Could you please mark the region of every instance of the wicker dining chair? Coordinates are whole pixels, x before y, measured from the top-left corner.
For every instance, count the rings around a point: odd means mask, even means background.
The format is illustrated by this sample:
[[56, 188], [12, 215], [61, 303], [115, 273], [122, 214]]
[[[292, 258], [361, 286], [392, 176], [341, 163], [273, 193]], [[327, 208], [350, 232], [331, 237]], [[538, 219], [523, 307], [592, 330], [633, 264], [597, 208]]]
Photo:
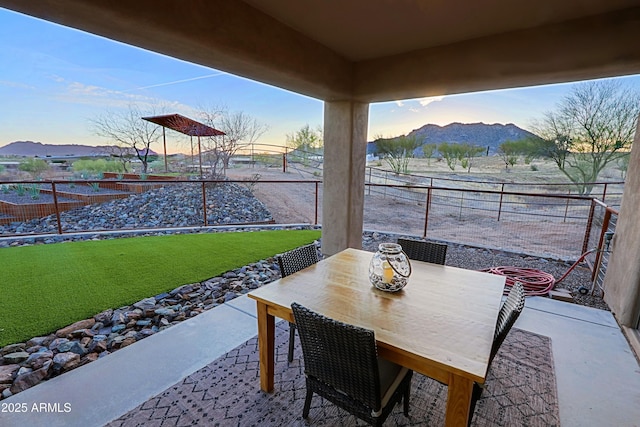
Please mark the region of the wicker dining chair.
[[312, 397], [316, 393], [357, 417], [375, 426], [381, 426], [396, 404], [404, 400], [403, 412], [408, 417], [411, 378], [413, 372], [406, 368], [378, 357], [374, 331], [333, 320], [296, 303], [292, 303], [292, 308], [302, 347], [307, 392], [303, 412], [303, 418], [308, 418]]
[[[491, 364], [512, 327], [522, 312], [525, 305], [525, 289], [521, 282], [517, 282], [512, 286], [507, 298], [501, 307], [496, 325], [492, 347], [489, 360], [489, 366], [488, 371], [490, 370]], [[481, 396], [485, 386], [474, 383], [470, 412], [469, 423], [470, 424], [475, 408], [477, 402]]]
[[399, 238], [397, 242], [410, 259], [444, 265], [445, 263], [447, 249], [448, 245], [440, 243]]
[[[281, 272], [281, 276], [285, 277], [303, 269], [318, 262], [318, 252], [315, 244], [309, 244], [276, 256], [277, 261]], [[290, 333], [289, 342], [288, 361], [292, 363], [295, 338], [295, 331], [296, 327], [294, 323], [289, 323]]]

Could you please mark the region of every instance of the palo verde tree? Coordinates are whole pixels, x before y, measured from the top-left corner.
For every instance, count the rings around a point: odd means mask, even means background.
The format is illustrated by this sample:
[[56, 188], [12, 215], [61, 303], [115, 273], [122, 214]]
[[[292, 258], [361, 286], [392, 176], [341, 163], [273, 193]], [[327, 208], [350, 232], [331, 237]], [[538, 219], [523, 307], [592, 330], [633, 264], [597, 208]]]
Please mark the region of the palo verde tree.
[[309, 125], [307, 124], [292, 134], [288, 134], [286, 138], [287, 142], [287, 146], [293, 150], [289, 155], [292, 159], [300, 161], [305, 165], [307, 165], [311, 156], [321, 155], [323, 147], [323, 137], [321, 128], [311, 129]]
[[154, 111], [143, 111], [137, 105], [130, 105], [127, 110], [113, 111], [108, 111], [92, 120], [91, 121], [95, 135], [108, 139], [111, 144], [115, 144], [115, 148], [110, 148], [112, 155], [120, 157], [126, 172], [126, 164], [132, 158], [137, 158], [142, 166], [142, 173], [146, 174], [151, 157], [151, 145], [157, 143], [162, 135], [161, 127], [141, 118], [158, 114]]
[[438, 145], [438, 150], [447, 163], [447, 164], [451, 170], [454, 170], [459, 161], [461, 165], [468, 173], [473, 165], [473, 161], [477, 156], [485, 151], [485, 148], [477, 145], [466, 143], [450, 143], [444, 142]]
[[390, 167], [396, 174], [409, 172], [408, 167], [410, 159], [414, 157], [414, 152], [420, 145], [420, 143], [414, 135], [403, 135], [395, 138], [384, 138], [378, 137], [375, 141], [376, 149], [377, 153], [382, 154]]
[[464, 144], [458, 144], [458, 158], [460, 162], [462, 167], [466, 169], [469, 174], [472, 166], [473, 166], [474, 160], [480, 154], [485, 152], [485, 148], [474, 144], [462, 143]]
[[449, 168], [453, 171], [457, 165], [458, 157], [458, 153], [457, 144], [451, 144], [447, 142], [443, 142], [438, 145], [438, 151], [445, 160]]
[[541, 151], [540, 149], [542, 142], [538, 137], [530, 137], [514, 141], [506, 141], [501, 144], [498, 149], [498, 153], [505, 164], [505, 169], [515, 166], [521, 156], [524, 157], [525, 164], [530, 164], [532, 160], [533, 160], [541, 155]]
[[430, 160], [434, 155], [437, 149], [437, 144], [425, 144], [420, 147], [423, 153], [423, 156], [428, 159], [427, 160], [430, 165]]
[[601, 81], [584, 83], [574, 86], [571, 92], [562, 100], [554, 111], [546, 112], [541, 120], [534, 123], [534, 130], [542, 139], [539, 145], [541, 153], [552, 159], [567, 178], [576, 185], [580, 194], [589, 194], [600, 173], [609, 163], [614, 162], [625, 155], [630, 150], [640, 109], [640, 93], [612, 80]]

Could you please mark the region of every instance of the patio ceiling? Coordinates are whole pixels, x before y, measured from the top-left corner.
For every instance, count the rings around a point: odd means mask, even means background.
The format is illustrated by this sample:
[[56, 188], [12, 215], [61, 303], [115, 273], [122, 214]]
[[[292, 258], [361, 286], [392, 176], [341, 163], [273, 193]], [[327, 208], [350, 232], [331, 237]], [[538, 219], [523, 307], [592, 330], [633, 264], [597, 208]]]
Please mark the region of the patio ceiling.
[[33, 3], [20, 0], [0, 0], [0, 6], [178, 58], [235, 74], [327, 101], [348, 100], [371, 102], [560, 82], [640, 73], [640, 0], [539, 0], [535, 2], [515, 2], [511, 0], [480, 0], [472, 2], [460, 0], [304, 0], [214, 0], [191, 2], [164, 0], [140, 0], [132, 2], [69, 0], [41, 0]]

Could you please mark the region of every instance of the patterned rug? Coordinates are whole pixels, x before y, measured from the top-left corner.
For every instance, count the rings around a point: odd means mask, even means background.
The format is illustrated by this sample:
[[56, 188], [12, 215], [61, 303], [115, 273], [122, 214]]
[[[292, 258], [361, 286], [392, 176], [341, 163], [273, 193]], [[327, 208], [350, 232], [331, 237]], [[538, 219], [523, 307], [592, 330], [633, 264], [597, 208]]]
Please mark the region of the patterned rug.
[[[259, 391], [258, 351], [257, 336], [251, 339], [108, 425], [109, 427], [142, 426], [185, 426], [189, 425], [212, 426], [360, 426], [366, 424], [316, 395], [313, 399], [309, 418], [305, 420], [301, 417], [305, 394], [305, 386], [300, 347], [296, 349], [295, 361], [287, 364], [288, 325], [280, 321], [276, 334], [276, 355], [275, 392], [270, 394]], [[472, 426], [559, 426], [556, 383], [550, 338], [516, 329], [512, 329], [493, 362], [482, 398], [478, 401], [473, 419]], [[414, 374], [412, 385], [409, 418], [403, 416], [401, 406], [396, 406], [384, 426], [432, 426], [443, 425], [447, 391], [446, 387], [422, 375]]]

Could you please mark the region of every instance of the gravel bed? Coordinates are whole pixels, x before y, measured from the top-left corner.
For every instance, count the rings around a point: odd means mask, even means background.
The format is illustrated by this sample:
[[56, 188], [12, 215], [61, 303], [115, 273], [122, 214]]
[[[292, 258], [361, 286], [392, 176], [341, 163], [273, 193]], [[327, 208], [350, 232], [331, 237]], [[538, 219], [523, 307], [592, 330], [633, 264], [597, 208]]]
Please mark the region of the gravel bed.
[[[130, 196], [124, 199], [115, 199], [107, 202], [93, 204], [60, 213], [62, 228], [65, 233], [82, 232], [89, 230], [116, 230], [203, 226], [202, 187], [191, 184], [173, 184]], [[270, 222], [274, 219], [266, 208], [246, 187], [233, 183], [226, 183], [222, 185], [209, 185], [206, 190], [207, 196], [207, 225], [215, 225]], [[0, 226], [0, 235], [53, 233], [57, 233], [57, 219], [54, 214], [44, 218], [33, 219], [26, 222], [17, 222]]]
[[[41, 204], [54, 203], [54, 199], [52, 195], [44, 193], [39, 193], [35, 198], [31, 196], [28, 192], [21, 196], [13, 192], [9, 193], [0, 193], [0, 201], [15, 204]], [[58, 202], [76, 202], [77, 200], [60, 196], [58, 198]]]

